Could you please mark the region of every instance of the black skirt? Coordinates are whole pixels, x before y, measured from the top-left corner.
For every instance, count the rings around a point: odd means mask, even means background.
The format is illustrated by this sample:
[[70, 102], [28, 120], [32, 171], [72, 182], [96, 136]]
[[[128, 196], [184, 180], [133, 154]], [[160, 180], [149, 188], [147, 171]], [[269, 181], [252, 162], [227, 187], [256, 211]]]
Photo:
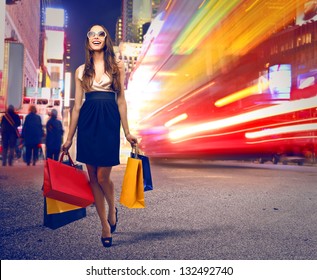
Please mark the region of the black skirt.
[[120, 144], [120, 116], [116, 99], [116, 93], [104, 91], [92, 91], [85, 94], [86, 99], [81, 108], [78, 121], [77, 136], [77, 153], [76, 160], [80, 162], [95, 166], [101, 166], [105, 167], [114, 166], [120, 164], [119, 156]]

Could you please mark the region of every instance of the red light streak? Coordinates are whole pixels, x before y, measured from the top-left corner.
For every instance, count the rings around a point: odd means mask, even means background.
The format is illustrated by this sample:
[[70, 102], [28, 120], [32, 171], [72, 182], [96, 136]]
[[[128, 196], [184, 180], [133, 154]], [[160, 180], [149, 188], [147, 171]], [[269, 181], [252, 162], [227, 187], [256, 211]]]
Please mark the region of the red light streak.
[[310, 98], [300, 100], [291, 101], [261, 109], [234, 116], [229, 117], [214, 121], [205, 122], [187, 127], [179, 129], [172, 130], [169, 134], [169, 138], [172, 140], [177, 140], [192, 135], [199, 134], [203, 132], [211, 131], [228, 127], [261, 119], [285, 114], [307, 109], [317, 107], [317, 97]]

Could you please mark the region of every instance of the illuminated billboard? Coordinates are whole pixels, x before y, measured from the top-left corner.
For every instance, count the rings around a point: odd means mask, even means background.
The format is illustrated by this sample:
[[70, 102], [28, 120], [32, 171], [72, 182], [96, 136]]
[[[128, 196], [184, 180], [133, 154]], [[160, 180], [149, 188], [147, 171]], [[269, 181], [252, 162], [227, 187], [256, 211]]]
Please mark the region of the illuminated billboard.
[[290, 98], [291, 86], [291, 65], [289, 64], [278, 64], [270, 67], [269, 68], [269, 84], [270, 92], [272, 96], [272, 99], [288, 99]]
[[63, 75], [64, 71], [64, 65], [59, 63], [48, 63], [47, 66], [48, 74], [49, 72], [51, 82], [50, 85], [51, 88], [58, 88], [62, 89], [64, 88], [64, 84], [63, 79], [64, 79]]
[[64, 99], [64, 105], [65, 107], [69, 107], [70, 106], [70, 102], [71, 86], [71, 72], [66, 72], [65, 75], [65, 82]]
[[64, 56], [64, 31], [46, 30], [46, 35], [47, 39], [46, 44], [46, 58], [49, 59], [55, 59], [62, 60]]
[[64, 27], [65, 21], [65, 13], [64, 9], [50, 8], [46, 8], [45, 17], [45, 25], [48, 26], [60, 27]]

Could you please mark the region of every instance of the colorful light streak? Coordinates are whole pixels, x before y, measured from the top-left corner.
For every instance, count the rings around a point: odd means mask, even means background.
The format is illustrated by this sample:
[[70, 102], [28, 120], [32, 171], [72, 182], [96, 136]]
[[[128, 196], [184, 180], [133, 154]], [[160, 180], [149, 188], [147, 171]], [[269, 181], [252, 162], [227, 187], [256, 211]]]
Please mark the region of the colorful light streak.
[[216, 107], [221, 107], [229, 104], [247, 97], [256, 94], [260, 94], [258, 85], [255, 85], [237, 92], [229, 95], [216, 101], [215, 104]]
[[299, 100], [286, 102], [281, 104], [275, 105], [269, 107], [256, 110], [238, 115], [217, 120], [203, 123], [179, 129], [175, 129], [169, 133], [169, 137], [171, 140], [175, 140], [187, 137], [193, 135], [209, 131], [211, 131], [228, 127], [253, 121], [294, 112], [317, 107], [317, 97], [310, 98]]
[[[185, 141], [190, 141], [196, 139], [210, 138], [215, 137], [219, 137], [231, 135], [235, 134], [240, 133], [250, 132], [250, 130], [261, 129], [268, 129], [272, 127], [284, 125], [288, 125], [296, 123], [303, 122], [303, 120], [295, 120], [291, 121], [283, 122], [276, 124], [270, 124], [259, 126], [252, 127], [250, 128], [246, 128], [235, 130], [228, 131], [224, 132], [207, 134], [195, 136], [188, 138], [184, 139], [186, 140], [173, 141], [173, 143], [179, 143]], [[310, 119], [305, 119], [306, 122], [316, 122], [317, 120], [317, 118], [308, 118]], [[306, 137], [305, 135], [304, 139]], [[248, 144], [250, 143], [248, 142], [247, 142]]]
[[300, 132], [317, 131], [317, 123], [312, 123], [310, 124], [301, 124], [289, 126], [283, 126], [275, 128], [267, 129], [259, 131], [249, 132], [245, 134], [245, 137], [249, 139], [261, 138], [264, 137], [282, 134], [292, 133], [296, 132]]
[[169, 9], [172, 2], [172, 0], [170, 0], [167, 5], [165, 9], [166, 10], [168, 10]]
[[[293, 19], [296, 12], [296, 6], [295, 1], [283, 0], [278, 1], [278, 5], [284, 9], [269, 9], [267, 0], [251, 0], [241, 1], [230, 11], [225, 14], [224, 18], [208, 31], [204, 30], [205, 36], [190, 55], [183, 56], [173, 53], [175, 38], [179, 38], [185, 28], [194, 19], [187, 21], [183, 16], [174, 16], [180, 12], [185, 14], [192, 13], [195, 5], [197, 15], [199, 10], [203, 10], [211, 1], [200, 1], [201, 8], [197, 9], [198, 5], [188, 4], [178, 0], [168, 1], [169, 10], [164, 19], [164, 26], [153, 40], [150, 50], [145, 56], [141, 66], [131, 75], [132, 79], [129, 83], [129, 88], [133, 94], [140, 93], [140, 98], [133, 100], [140, 105], [130, 105], [140, 109], [140, 122], [146, 121], [176, 99], [192, 93], [193, 88], [198, 88], [210, 82], [214, 74], [224, 71], [229, 71], [235, 67], [235, 61], [260, 43]], [[236, 95], [224, 101], [230, 103], [245, 97]], [[155, 93], [150, 84], [160, 82]], [[232, 1], [219, 1], [227, 5]], [[298, 0], [297, 4], [301, 5], [305, 0]], [[241, 76], [249, 74], [242, 71]], [[208, 24], [202, 28], [209, 29]], [[210, 17], [211, 22], [216, 18]], [[214, 92], [210, 89], [210, 95]], [[263, 70], [267, 69], [264, 64]], [[193, 43], [188, 39], [189, 44]]]
[[186, 54], [187, 55], [192, 53], [205, 37], [220, 21], [224, 19], [227, 14], [238, 4], [239, 4], [240, 0], [232, 0], [230, 1], [207, 1], [199, 6], [198, 10], [192, 19], [183, 30], [183, 31], [176, 40], [172, 47], [174, 54], [182, 55]]
[[[280, 0], [276, 3], [266, 0], [249, 0], [239, 1], [231, 10], [227, 10], [228, 5], [233, 5], [234, 1], [227, 0], [219, 1], [191, 1], [176, 0], [167, 2], [169, 7], [165, 14], [163, 27], [153, 40], [149, 51], [145, 54], [144, 58], [132, 74], [129, 83], [129, 88], [142, 93], [146, 100], [142, 106], [141, 119], [148, 119], [148, 115], [165, 107], [169, 103], [183, 95], [191, 92], [193, 88], [197, 88], [210, 82], [215, 74], [222, 73], [234, 68], [239, 58], [250, 51], [264, 40], [283, 28], [294, 19], [298, 7], [304, 4], [305, 0], [290, 1], [286, 0]], [[194, 51], [187, 55], [179, 55], [173, 52], [176, 45], [176, 39], [180, 40], [182, 35], [190, 26], [192, 33], [188, 30], [182, 39], [186, 41], [186, 46], [179, 41], [178, 47], [182, 47], [186, 50], [197, 44]], [[151, 101], [146, 97], [148, 92], [148, 84], [160, 80], [160, 87], [154, 95], [155, 99]], [[194, 25], [194, 19], [202, 15], [202, 9], [206, 15], [207, 25], [201, 25], [202, 21], [198, 21]], [[216, 22], [218, 16], [222, 15], [221, 19]], [[134, 102], [142, 102], [142, 98]], [[188, 14], [194, 15], [191, 19]], [[224, 5], [224, 9], [218, 10]], [[263, 64], [263, 70], [267, 69]], [[217, 13], [214, 17], [212, 12]], [[247, 74], [242, 72], [242, 76]], [[173, 73], [169, 76], [168, 72]]]
[[307, 141], [307, 139], [317, 139], [317, 136], [293, 136], [289, 137], [283, 137], [268, 139], [256, 141], [250, 142], [246, 142], [246, 144], [253, 145], [266, 143], [275, 142], [279, 142], [287, 140], [298, 140], [302, 139]]
[[183, 114], [182, 114], [170, 120], [165, 123], [165, 127], [171, 127], [171, 126], [184, 120], [187, 119], [188, 115], [185, 113]]

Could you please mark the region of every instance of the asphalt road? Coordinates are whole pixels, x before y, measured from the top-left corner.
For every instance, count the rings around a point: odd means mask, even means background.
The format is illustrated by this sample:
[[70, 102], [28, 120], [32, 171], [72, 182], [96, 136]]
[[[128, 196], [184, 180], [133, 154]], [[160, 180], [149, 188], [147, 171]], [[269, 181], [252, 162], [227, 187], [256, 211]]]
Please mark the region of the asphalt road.
[[[12, 167], [0, 167], [0, 186], [1, 208], [0, 214], [1, 240], [0, 256], [2, 260], [317, 260], [317, 184], [317, 166], [278, 165], [222, 161], [173, 161], [152, 162], [152, 174], [155, 190], [145, 193], [146, 209], [128, 209], [118, 203], [119, 217], [117, 231], [113, 236], [113, 247], [105, 249], [100, 242], [101, 229], [94, 206], [87, 207], [87, 217], [55, 230], [43, 226], [43, 198], [41, 190], [43, 179], [43, 160], [36, 166], [27, 166], [20, 161]], [[112, 177], [116, 187], [116, 196], [119, 202], [120, 189], [125, 167], [125, 163], [113, 169]]]

